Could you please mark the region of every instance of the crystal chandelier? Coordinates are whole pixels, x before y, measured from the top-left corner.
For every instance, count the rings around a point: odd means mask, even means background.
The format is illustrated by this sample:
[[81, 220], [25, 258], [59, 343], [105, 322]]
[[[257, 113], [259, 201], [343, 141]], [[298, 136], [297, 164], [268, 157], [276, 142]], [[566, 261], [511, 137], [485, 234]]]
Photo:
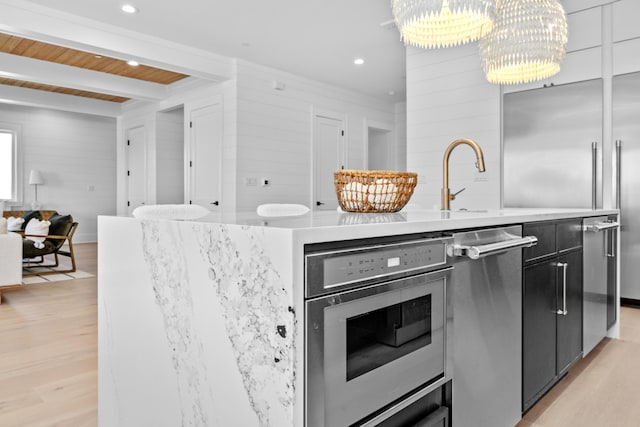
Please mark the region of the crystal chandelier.
[[395, 22], [405, 43], [424, 48], [444, 47], [462, 44], [476, 40], [490, 32], [495, 18], [496, 0], [391, 0], [391, 7]]
[[499, 0], [498, 15], [492, 30], [489, 34], [480, 39], [479, 48], [482, 66], [488, 82], [502, 84], [515, 84], [544, 79], [558, 73], [565, 55], [567, 40], [567, 19], [563, 8], [558, 0]]

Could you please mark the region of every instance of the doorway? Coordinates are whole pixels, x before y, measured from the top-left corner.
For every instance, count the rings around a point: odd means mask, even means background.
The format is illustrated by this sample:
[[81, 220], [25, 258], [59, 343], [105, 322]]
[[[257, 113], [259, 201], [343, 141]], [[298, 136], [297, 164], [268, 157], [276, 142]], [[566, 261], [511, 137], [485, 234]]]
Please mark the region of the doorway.
[[367, 126], [367, 164], [369, 170], [391, 170], [395, 169], [395, 160], [393, 154], [392, 133], [390, 129]]
[[158, 204], [183, 204], [184, 198], [184, 108], [182, 106], [157, 113], [156, 118], [156, 200]]

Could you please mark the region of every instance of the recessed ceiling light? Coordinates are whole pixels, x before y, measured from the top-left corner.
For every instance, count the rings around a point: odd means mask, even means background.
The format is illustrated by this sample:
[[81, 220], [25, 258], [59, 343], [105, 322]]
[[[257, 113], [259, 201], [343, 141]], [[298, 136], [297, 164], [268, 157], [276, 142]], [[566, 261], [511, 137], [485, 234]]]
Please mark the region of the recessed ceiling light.
[[355, 58], [353, 62], [354, 62], [355, 65], [363, 65], [365, 61], [363, 60], [365, 59], [359, 58]]
[[121, 10], [126, 13], [131, 14], [138, 12], [138, 10], [135, 6], [128, 4], [126, 4], [121, 7]]
[[139, 65], [140, 64], [136, 61], [132, 60], [128, 61], [127, 60], [127, 64], [134, 67]]
[[395, 91], [391, 90], [390, 90], [386, 93], [390, 96], [391, 96], [395, 95]]
[[94, 58], [97, 59], [101, 59], [104, 58], [100, 55], [94, 55]]

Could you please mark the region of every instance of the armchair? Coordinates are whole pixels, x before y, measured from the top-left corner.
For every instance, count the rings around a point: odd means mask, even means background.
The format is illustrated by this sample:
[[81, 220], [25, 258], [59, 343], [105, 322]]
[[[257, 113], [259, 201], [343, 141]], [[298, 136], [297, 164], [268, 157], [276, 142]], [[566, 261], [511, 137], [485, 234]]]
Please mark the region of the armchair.
[[[71, 215], [62, 215], [54, 214], [48, 219], [50, 223], [49, 234], [44, 237], [43, 247], [37, 248], [32, 240], [22, 238], [22, 258], [30, 261], [23, 265], [24, 272], [24, 276], [65, 273], [76, 272], [76, 264], [74, 255], [72, 238], [78, 225], [73, 219]], [[42, 271], [41, 267], [59, 267], [59, 255], [68, 256], [71, 261], [71, 268], [63, 270]], [[54, 255], [54, 263], [45, 263], [44, 255]], [[62, 250], [66, 241], [68, 247], [68, 251]], [[24, 237], [30, 236], [25, 233]], [[35, 268], [40, 268], [37, 270], [31, 270]]]

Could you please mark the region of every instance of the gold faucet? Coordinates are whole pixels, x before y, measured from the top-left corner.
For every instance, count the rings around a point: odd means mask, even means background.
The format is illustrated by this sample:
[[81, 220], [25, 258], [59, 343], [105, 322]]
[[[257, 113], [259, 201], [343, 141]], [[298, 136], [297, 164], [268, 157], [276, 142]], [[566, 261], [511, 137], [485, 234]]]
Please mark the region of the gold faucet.
[[479, 145], [473, 140], [465, 138], [461, 138], [454, 141], [448, 146], [445, 152], [443, 162], [443, 178], [442, 199], [441, 210], [450, 210], [450, 201], [455, 200], [455, 195], [464, 190], [464, 188], [457, 193], [453, 194], [450, 193], [449, 184], [449, 157], [454, 148], [462, 144], [468, 145], [475, 150], [477, 159], [476, 166], [479, 172], [485, 172], [485, 167], [483, 153]]

